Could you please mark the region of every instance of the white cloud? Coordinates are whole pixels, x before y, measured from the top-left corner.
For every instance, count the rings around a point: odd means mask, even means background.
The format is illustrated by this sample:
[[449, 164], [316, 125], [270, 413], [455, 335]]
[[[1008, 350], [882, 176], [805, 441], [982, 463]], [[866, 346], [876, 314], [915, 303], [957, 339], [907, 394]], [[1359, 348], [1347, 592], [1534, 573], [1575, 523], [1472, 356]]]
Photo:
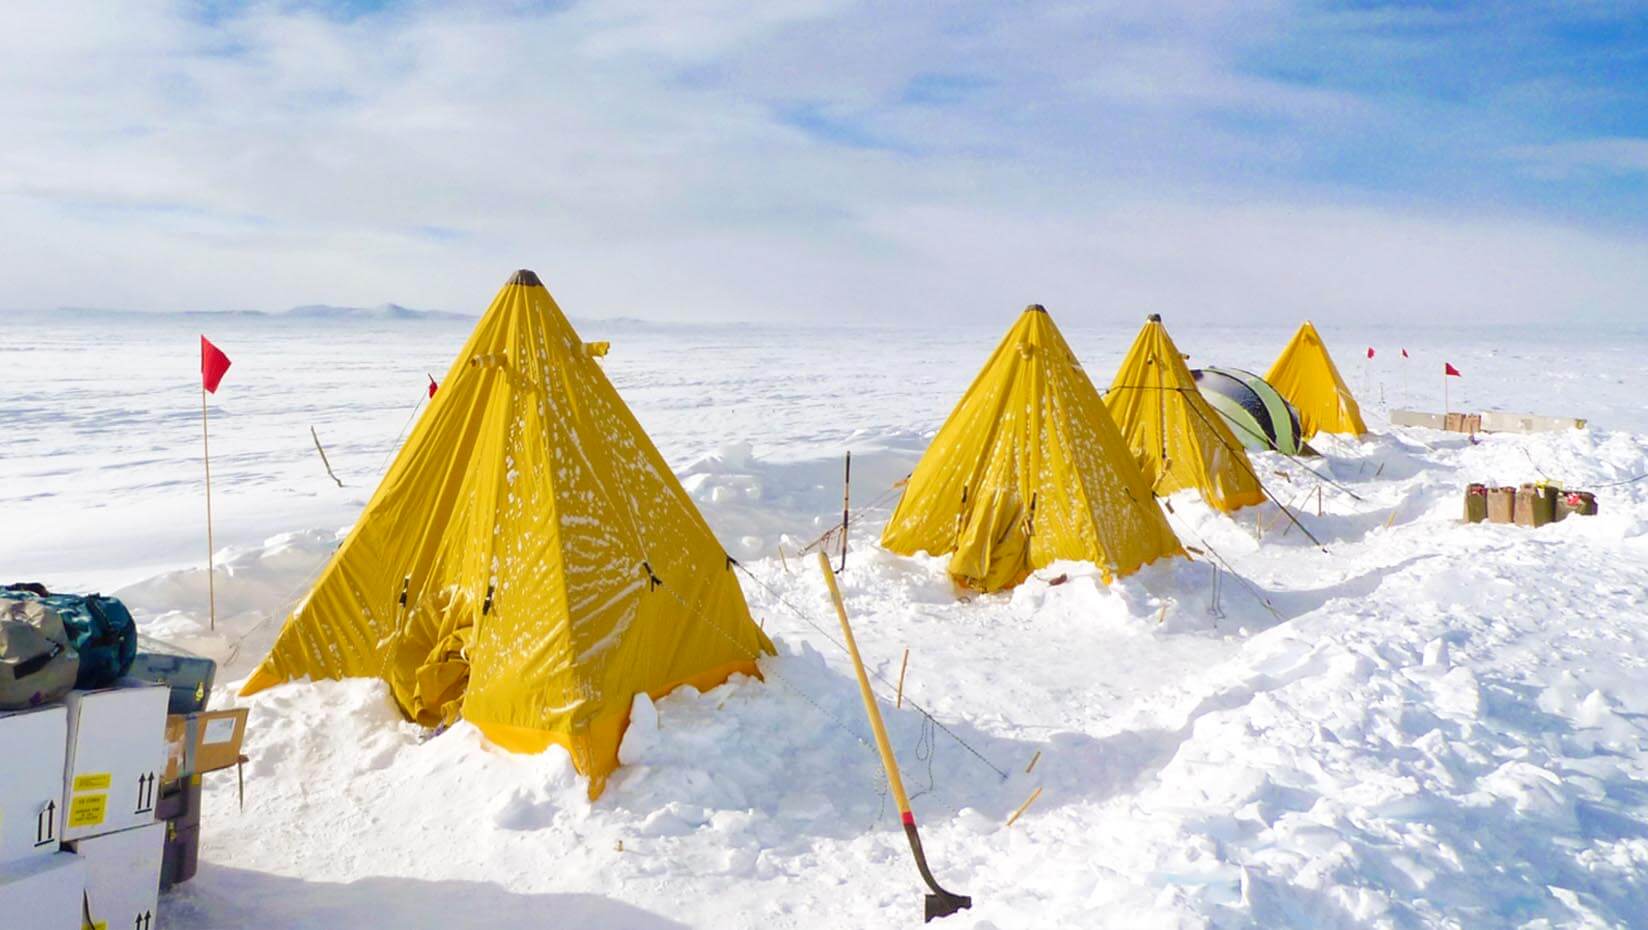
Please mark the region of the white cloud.
[[[92, 9], [51, 2], [17, 8], [0, 40], [0, 121], [12, 137], [0, 150], [0, 307], [88, 305], [161, 309], [384, 302], [478, 311], [514, 266], [536, 267], [571, 312], [681, 318], [996, 319], [1035, 299], [1080, 313], [1203, 312], [1283, 318], [1368, 313], [1426, 319], [1440, 312], [1540, 319], [1555, 308], [1605, 316], [1625, 312], [1645, 290], [1639, 239], [1501, 214], [1456, 214], [1364, 199], [1331, 189], [1226, 183], [1229, 165], [1286, 167], [1300, 157], [1299, 141], [1228, 131], [1208, 116], [1253, 116], [1282, 126], [1375, 111], [1371, 101], [1243, 72], [1235, 51], [1285, 25], [1285, 17], [1255, 5], [1056, 6], [1031, 16], [1009, 9], [954, 10], [802, 1], [761, 5], [598, 3], [560, 9], [406, 10], [344, 21], [270, 2], [207, 25], [163, 4]], [[946, 100], [905, 103], [910, 82], [933, 74], [957, 79]]]
[[1588, 139], [1547, 144], [1517, 146], [1507, 149], [1506, 155], [1526, 165], [1531, 172], [1541, 177], [1561, 179], [1588, 172], [1600, 172], [1613, 175], [1648, 174], [1648, 138], [1617, 137]]

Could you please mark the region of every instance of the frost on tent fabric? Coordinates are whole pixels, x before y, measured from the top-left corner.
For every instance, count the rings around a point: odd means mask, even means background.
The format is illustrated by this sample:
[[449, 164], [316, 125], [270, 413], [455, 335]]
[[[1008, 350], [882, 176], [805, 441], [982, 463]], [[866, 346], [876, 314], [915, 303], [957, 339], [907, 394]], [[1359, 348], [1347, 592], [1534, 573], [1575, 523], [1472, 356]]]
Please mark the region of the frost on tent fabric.
[[897, 554], [952, 554], [949, 571], [958, 584], [989, 592], [1018, 585], [1033, 570], [1061, 558], [1096, 563], [1106, 580], [1129, 573], [1160, 557], [1184, 554], [1098, 393], [1044, 309], [1032, 304], [1007, 333], [919, 461], [884, 532], [881, 544]]
[[361, 516], [243, 690], [248, 694], [296, 678], [380, 677], [406, 716], [430, 727], [463, 717], [504, 748], [529, 753], [563, 745], [597, 796], [613, 768], [635, 694], [659, 697], [685, 683], [707, 690], [737, 673], [757, 675], [756, 658], [773, 647], [753, 622], [729, 559], [682, 487], [536, 275], [523, 270], [507, 283], [479, 323]]
[[1264, 496], [1251, 463], [1237, 438], [1197, 389], [1195, 381], [1158, 315], [1150, 316], [1120, 366], [1104, 401], [1154, 493], [1163, 496], [1194, 487], [1211, 507], [1227, 512], [1263, 502]]
[[1308, 439], [1320, 432], [1360, 435], [1368, 432], [1357, 403], [1340, 374], [1313, 324], [1307, 320], [1300, 327], [1274, 363], [1264, 379], [1298, 411], [1303, 439]]

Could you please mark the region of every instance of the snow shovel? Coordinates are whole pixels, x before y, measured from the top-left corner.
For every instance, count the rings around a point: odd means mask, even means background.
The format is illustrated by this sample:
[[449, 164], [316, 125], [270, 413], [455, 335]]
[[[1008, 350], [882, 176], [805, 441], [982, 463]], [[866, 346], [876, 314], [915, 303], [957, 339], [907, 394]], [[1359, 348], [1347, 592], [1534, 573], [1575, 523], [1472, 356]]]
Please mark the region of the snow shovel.
[[971, 907], [971, 897], [948, 892], [939, 886], [929, 869], [917, 830], [915, 820], [885, 728], [850, 626], [844, 605], [828, 555], [820, 550], [818, 559], [840, 622], [845, 641], [854, 666], [861, 694], [893, 795], [920, 874], [931, 891], [925, 898], [925, 923]]

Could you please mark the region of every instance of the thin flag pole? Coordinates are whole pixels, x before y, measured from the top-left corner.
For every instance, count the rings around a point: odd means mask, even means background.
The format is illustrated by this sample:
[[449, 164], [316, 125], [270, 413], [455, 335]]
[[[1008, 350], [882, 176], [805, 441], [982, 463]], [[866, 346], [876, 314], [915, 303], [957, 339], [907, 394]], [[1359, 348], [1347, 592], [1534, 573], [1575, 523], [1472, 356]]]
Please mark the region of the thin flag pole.
[[228, 357], [202, 334], [200, 338], [201, 346], [201, 390], [203, 463], [205, 472], [207, 521], [209, 621], [211, 629], [215, 631], [215, 544], [213, 529], [209, 451], [209, 427], [207, 394], [215, 392], [232, 363]]
[[207, 392], [203, 382], [201, 389], [203, 456], [205, 475], [208, 552], [209, 624], [209, 629], [215, 631], [215, 545], [213, 537], [213, 528], [209, 455], [209, 438]]

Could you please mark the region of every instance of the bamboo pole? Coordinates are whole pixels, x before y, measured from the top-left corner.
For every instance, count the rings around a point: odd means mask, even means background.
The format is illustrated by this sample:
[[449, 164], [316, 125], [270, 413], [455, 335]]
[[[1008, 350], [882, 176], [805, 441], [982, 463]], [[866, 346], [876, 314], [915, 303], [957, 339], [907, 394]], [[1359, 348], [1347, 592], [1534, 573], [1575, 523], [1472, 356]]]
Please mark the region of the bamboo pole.
[[851, 453], [849, 449], [845, 455], [843, 501], [843, 512], [841, 528], [842, 534], [840, 544], [840, 566], [839, 571], [844, 571], [846, 567], [849, 528], [850, 504]]
[[205, 477], [208, 553], [209, 623], [209, 629], [215, 630], [215, 544], [213, 534], [210, 467], [209, 462], [209, 437], [207, 393], [203, 384], [201, 391], [203, 438], [203, 458]]
[[336, 476], [331, 467], [323, 447], [318, 437], [318, 434], [313, 426], [311, 426], [311, 434], [316, 448], [322, 460], [326, 471], [339, 488], [343, 488], [343, 482]]

